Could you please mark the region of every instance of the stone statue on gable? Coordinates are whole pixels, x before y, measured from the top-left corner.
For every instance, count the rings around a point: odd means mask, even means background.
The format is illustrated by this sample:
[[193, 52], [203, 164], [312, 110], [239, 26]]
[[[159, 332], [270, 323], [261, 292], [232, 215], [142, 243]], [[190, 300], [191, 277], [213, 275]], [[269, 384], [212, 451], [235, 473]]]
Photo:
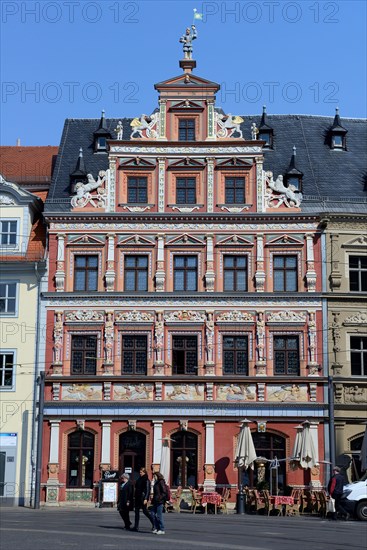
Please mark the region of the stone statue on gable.
[[184, 59], [192, 59], [192, 54], [193, 50], [192, 43], [197, 37], [197, 31], [195, 25], [191, 25], [193, 26], [187, 28], [185, 34], [180, 37], [179, 42], [183, 43], [183, 47]]
[[278, 208], [282, 203], [289, 207], [300, 207], [302, 199], [302, 193], [298, 192], [294, 185], [290, 185], [286, 187], [283, 182], [283, 176], [280, 174], [274, 182], [273, 173], [270, 171], [266, 173], [266, 180], [268, 187], [266, 197], [268, 206]]
[[235, 132], [239, 133], [239, 136], [242, 140], [243, 136], [243, 133], [239, 125], [245, 120], [239, 116], [232, 116], [230, 112], [228, 115], [216, 112], [215, 114], [215, 118], [217, 125], [217, 137], [222, 138], [232, 137]]
[[158, 136], [158, 132], [159, 112], [155, 112], [149, 116], [142, 114], [139, 119], [138, 117], [134, 118], [130, 124], [132, 131], [130, 138], [132, 139], [137, 138], [148, 138], [156, 139]]
[[255, 123], [252, 123], [251, 128], [251, 139], [253, 140], [257, 140], [257, 135], [258, 137], [259, 132], [258, 128], [257, 128]]
[[[71, 206], [74, 208], [84, 208], [89, 202], [94, 207], [105, 207], [105, 196], [106, 192], [104, 188], [106, 180], [106, 171], [101, 170], [98, 175], [97, 182], [91, 174], [87, 174], [87, 183], [77, 182], [75, 188], [76, 196], [72, 197], [71, 202]], [[91, 191], [97, 190], [97, 195], [92, 195]]]

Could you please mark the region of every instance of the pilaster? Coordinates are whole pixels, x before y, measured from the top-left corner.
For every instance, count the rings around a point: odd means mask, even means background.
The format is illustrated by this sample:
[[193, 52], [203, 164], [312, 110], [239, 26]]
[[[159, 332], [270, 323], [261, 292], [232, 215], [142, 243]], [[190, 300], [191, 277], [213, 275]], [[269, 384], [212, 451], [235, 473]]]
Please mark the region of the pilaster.
[[66, 235], [61, 233], [57, 235], [58, 246], [57, 247], [57, 269], [55, 275], [56, 291], [61, 292], [65, 290], [65, 239]]

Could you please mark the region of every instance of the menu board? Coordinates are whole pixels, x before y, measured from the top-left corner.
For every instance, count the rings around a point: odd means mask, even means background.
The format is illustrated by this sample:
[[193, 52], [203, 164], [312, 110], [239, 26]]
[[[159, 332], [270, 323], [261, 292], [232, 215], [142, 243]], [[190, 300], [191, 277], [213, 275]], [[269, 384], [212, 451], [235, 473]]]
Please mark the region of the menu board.
[[117, 502], [117, 490], [118, 484], [115, 482], [105, 482], [102, 484], [103, 490], [103, 502], [109, 503], [113, 503]]

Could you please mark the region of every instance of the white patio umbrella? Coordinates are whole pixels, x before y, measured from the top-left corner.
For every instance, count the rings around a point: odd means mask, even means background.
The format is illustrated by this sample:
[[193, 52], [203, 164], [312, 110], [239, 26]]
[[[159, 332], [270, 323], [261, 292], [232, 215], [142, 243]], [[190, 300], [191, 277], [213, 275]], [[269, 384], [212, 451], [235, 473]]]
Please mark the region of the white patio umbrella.
[[367, 468], [367, 424], [366, 427], [362, 443], [361, 452], [360, 451], [361, 470], [366, 472]]
[[316, 453], [314, 445], [310, 431], [310, 422], [306, 420], [303, 424], [303, 428], [301, 444], [300, 455], [300, 466], [305, 469], [311, 468], [317, 465], [317, 460]]
[[295, 429], [297, 430], [296, 436], [292, 453], [290, 460], [290, 466], [292, 470], [296, 470], [299, 466], [300, 464], [300, 460], [302, 441], [303, 426], [302, 425], [298, 425]]
[[170, 473], [170, 449], [169, 444], [170, 438], [163, 438], [162, 441], [162, 445], [160, 465], [160, 472], [163, 476], [167, 484], [170, 485], [170, 479], [169, 481]]
[[239, 434], [236, 448], [235, 459], [235, 463], [238, 468], [244, 468], [245, 470], [249, 467], [253, 469], [254, 467], [254, 462], [257, 458], [257, 457], [249, 425], [250, 421], [246, 419], [242, 421], [241, 429]]

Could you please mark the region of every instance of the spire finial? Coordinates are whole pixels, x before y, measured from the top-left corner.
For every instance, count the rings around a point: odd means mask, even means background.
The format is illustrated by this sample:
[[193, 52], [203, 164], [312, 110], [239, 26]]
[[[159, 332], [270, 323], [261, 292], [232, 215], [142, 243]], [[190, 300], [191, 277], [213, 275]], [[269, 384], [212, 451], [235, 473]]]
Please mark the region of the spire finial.
[[83, 158], [83, 151], [82, 147], [80, 147], [79, 152], [79, 158]]
[[339, 115], [339, 107], [340, 106], [336, 107], [335, 112], [336, 110], [336, 115]]
[[296, 147], [294, 144], [293, 149], [293, 155], [296, 156]]
[[266, 114], [266, 109], [267, 109], [266, 105], [263, 105], [263, 114]]

